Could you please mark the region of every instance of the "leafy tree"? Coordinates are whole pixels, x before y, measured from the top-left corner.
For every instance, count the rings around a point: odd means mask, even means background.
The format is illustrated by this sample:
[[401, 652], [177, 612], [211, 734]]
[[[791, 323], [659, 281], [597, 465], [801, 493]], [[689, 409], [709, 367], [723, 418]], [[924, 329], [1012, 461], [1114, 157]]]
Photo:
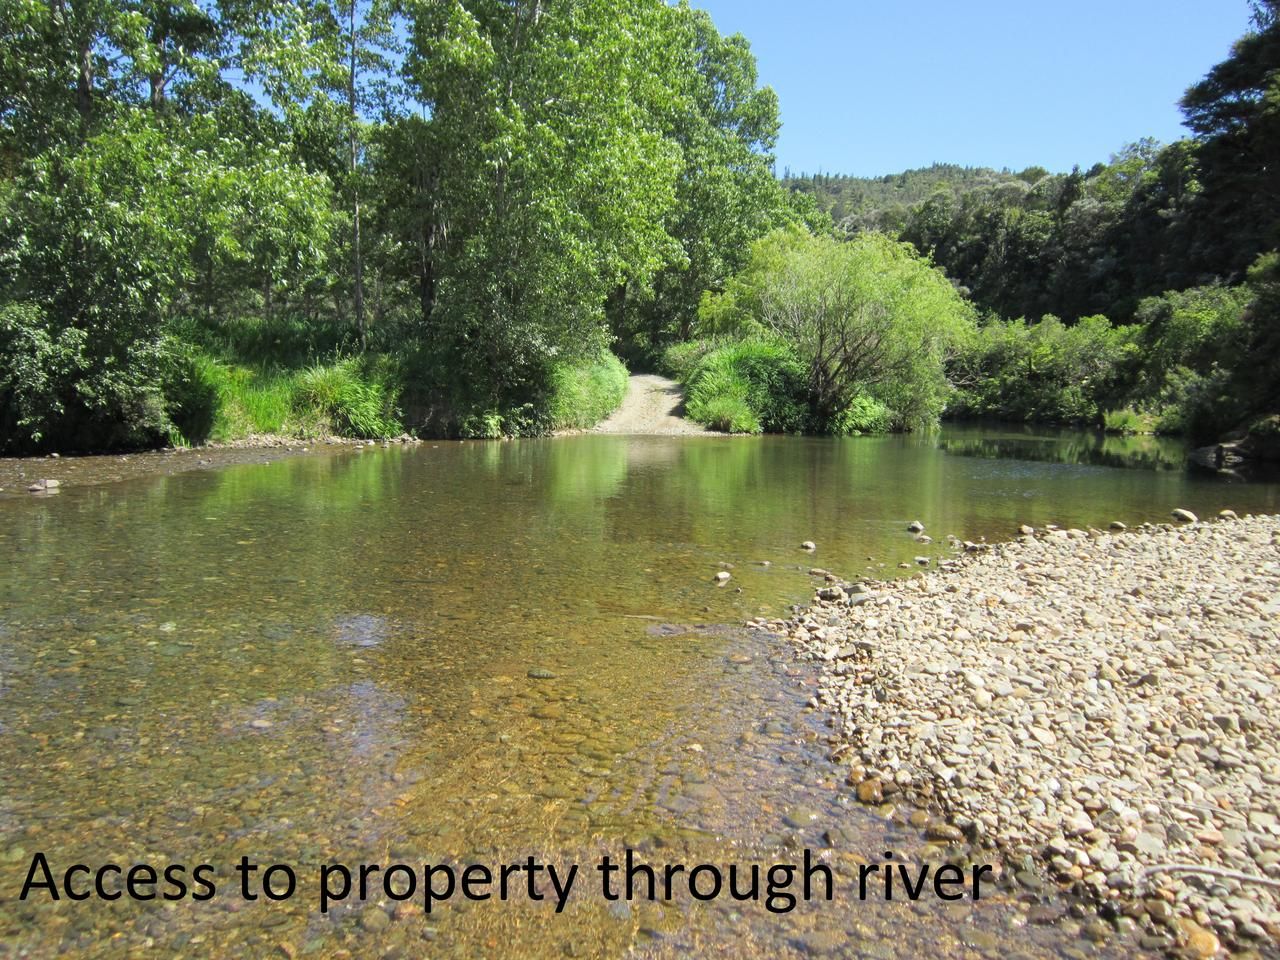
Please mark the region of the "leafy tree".
[[439, 305], [432, 321], [470, 369], [483, 368], [493, 403], [506, 403], [540, 381], [551, 358], [593, 355], [607, 342], [603, 306], [608, 292], [628, 280], [644, 284], [676, 251], [661, 222], [673, 203], [678, 154], [630, 91], [651, 85], [658, 52], [639, 45], [663, 7], [641, 0], [571, 0], [509, 3], [456, 1], [417, 7], [409, 69], [418, 94], [429, 107], [434, 138], [449, 150], [428, 159], [437, 166], [444, 243], [433, 251], [432, 273]]
[[1272, 0], [1254, 3], [1254, 29], [1235, 44], [1230, 57], [1213, 68], [1206, 77], [1187, 90], [1181, 104], [1189, 128], [1200, 143], [1204, 186], [1202, 222], [1218, 226], [1214, 233], [1221, 251], [1219, 269], [1242, 271], [1259, 253], [1280, 246], [1280, 172], [1274, 158], [1280, 155], [1280, 23], [1277, 19], [1278, 4]]
[[1092, 315], [1069, 327], [1050, 314], [1038, 322], [988, 320], [951, 363], [951, 374], [959, 389], [948, 412], [960, 416], [996, 417], [1000, 419], [1099, 424], [1104, 410], [1118, 402], [1121, 375], [1136, 352], [1131, 329], [1114, 327], [1106, 317]]
[[815, 417], [824, 423], [836, 420], [860, 395], [875, 399], [890, 409], [898, 426], [912, 428], [936, 422], [949, 391], [944, 369], [949, 358], [973, 332], [972, 311], [944, 276], [909, 246], [879, 234], [862, 234], [846, 244], [793, 228], [773, 233], [752, 245], [749, 265], [728, 283], [723, 294], [707, 296], [700, 313], [700, 333], [705, 335], [768, 332], [789, 345], [807, 368], [809, 393]]
[[651, 290], [620, 288], [612, 301], [614, 326], [626, 345], [639, 354], [668, 340], [689, 338], [703, 290], [719, 288], [744, 262], [749, 243], [780, 225], [807, 219], [820, 223], [816, 210], [790, 200], [773, 175], [773, 152], [780, 126], [777, 96], [771, 88], [759, 86], [755, 61], [747, 41], [741, 35], [721, 36], [706, 12], [692, 9], [685, 0], [679, 6], [660, 12], [665, 35], [656, 49], [664, 60], [665, 94], [652, 105], [663, 134], [679, 148], [681, 160], [675, 202], [663, 227], [680, 244], [677, 258], [657, 275]]

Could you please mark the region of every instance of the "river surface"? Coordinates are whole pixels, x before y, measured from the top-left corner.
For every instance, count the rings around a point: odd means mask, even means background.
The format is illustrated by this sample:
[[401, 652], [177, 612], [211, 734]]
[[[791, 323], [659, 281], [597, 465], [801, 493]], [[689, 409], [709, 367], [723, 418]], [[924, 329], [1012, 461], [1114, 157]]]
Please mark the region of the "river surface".
[[[896, 575], [919, 555], [946, 556], [946, 537], [1004, 539], [1021, 523], [1078, 526], [1165, 521], [1171, 509], [1280, 513], [1280, 486], [1223, 482], [1180, 470], [1181, 449], [1161, 441], [952, 427], [935, 436], [845, 439], [582, 436], [549, 440], [350, 449], [261, 463], [63, 488], [57, 495], [0, 495], [0, 544], [8, 561], [0, 592], [0, 956], [554, 957], [723, 955], [727, 957], [1092, 956], [1075, 923], [1029, 924], [1027, 890], [986, 887], [981, 903], [850, 899], [859, 863], [895, 858], [937, 864], [953, 852], [925, 844], [902, 810], [858, 806], [828, 755], [824, 718], [805, 709], [813, 679], [779, 641], [739, 625], [809, 599], [816, 565], [847, 577]], [[592, 865], [631, 846], [648, 863], [799, 863], [806, 847], [836, 872], [837, 898], [774, 915], [758, 902], [693, 902], [685, 890], [670, 903], [604, 901]], [[437, 904], [428, 917], [419, 898], [398, 906], [376, 888], [321, 914], [316, 879], [320, 864], [500, 864], [529, 858], [583, 868], [563, 914], [547, 899]], [[57, 875], [73, 864], [212, 864], [218, 895], [208, 902], [17, 900], [34, 853], [43, 852]], [[233, 867], [242, 858], [294, 867], [298, 890], [280, 903], [241, 900]], [[920, 519], [936, 542], [921, 547], [905, 527]]]

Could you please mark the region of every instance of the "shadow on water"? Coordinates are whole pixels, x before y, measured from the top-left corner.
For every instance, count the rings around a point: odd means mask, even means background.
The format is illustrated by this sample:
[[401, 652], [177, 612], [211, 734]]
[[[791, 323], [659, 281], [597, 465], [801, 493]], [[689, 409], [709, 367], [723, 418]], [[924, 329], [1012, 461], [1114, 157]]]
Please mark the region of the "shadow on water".
[[[0, 955], [187, 956], [484, 956], [810, 956], [1087, 956], [1068, 927], [1030, 927], [1010, 892], [972, 903], [852, 901], [847, 889], [860, 864], [888, 852], [936, 864], [949, 851], [925, 845], [900, 810], [855, 805], [828, 753], [823, 717], [805, 712], [814, 679], [773, 640], [734, 626], [810, 596], [814, 563], [848, 576], [888, 574], [920, 552], [942, 553], [944, 535], [1002, 538], [1019, 523], [1081, 525], [1162, 520], [1172, 508], [1280, 512], [1276, 485], [1225, 486], [1176, 470], [1117, 470], [1088, 463], [1089, 437], [1028, 440], [949, 429], [938, 436], [848, 439], [571, 437], [552, 441], [452, 444], [329, 455], [70, 489], [57, 498], [0, 500], [0, 543], [10, 560], [0, 606]], [[314, 877], [320, 863], [491, 863], [533, 856], [584, 865], [581, 891], [559, 916], [546, 902], [452, 904], [426, 915], [381, 896], [320, 914]], [[597, 857], [631, 846], [652, 863], [795, 863], [809, 847], [842, 879], [839, 900], [775, 916], [756, 903], [611, 903], [586, 892]], [[214, 863], [222, 893], [211, 904], [19, 902], [14, 899], [34, 850], [54, 863]], [[240, 903], [231, 866], [244, 856], [298, 867], [299, 893], [284, 903]], [[1039, 449], [1062, 443], [1059, 458], [999, 457], [1012, 443]], [[904, 531], [909, 519], [923, 519], [936, 541], [924, 548]], [[720, 589], [712, 577], [727, 564], [733, 579]]]

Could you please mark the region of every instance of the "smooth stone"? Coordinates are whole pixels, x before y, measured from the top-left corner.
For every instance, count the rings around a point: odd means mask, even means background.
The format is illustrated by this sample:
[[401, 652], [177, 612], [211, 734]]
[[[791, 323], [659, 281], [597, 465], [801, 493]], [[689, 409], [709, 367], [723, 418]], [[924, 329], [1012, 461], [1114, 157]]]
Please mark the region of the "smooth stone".
[[882, 803], [884, 795], [883, 790], [883, 785], [880, 779], [872, 777], [864, 780], [856, 787], [856, 794], [860, 802], [871, 805]]
[[811, 825], [819, 819], [819, 814], [815, 811], [804, 808], [797, 808], [790, 811], [782, 818], [784, 824], [793, 829], [802, 829]]

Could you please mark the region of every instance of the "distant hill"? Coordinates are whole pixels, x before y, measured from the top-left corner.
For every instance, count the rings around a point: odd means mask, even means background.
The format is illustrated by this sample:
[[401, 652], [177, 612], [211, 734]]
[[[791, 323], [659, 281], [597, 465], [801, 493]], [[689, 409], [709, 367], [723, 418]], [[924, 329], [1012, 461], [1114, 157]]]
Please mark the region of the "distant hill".
[[911, 209], [942, 190], [957, 198], [973, 192], [984, 191], [1013, 182], [1032, 186], [1050, 173], [1042, 167], [1033, 167], [1018, 173], [981, 167], [970, 167], [953, 164], [935, 164], [929, 167], [876, 177], [859, 177], [825, 174], [784, 174], [782, 181], [791, 190], [812, 195], [821, 209], [829, 213], [836, 224], [848, 231], [879, 229], [897, 233], [905, 227]]

